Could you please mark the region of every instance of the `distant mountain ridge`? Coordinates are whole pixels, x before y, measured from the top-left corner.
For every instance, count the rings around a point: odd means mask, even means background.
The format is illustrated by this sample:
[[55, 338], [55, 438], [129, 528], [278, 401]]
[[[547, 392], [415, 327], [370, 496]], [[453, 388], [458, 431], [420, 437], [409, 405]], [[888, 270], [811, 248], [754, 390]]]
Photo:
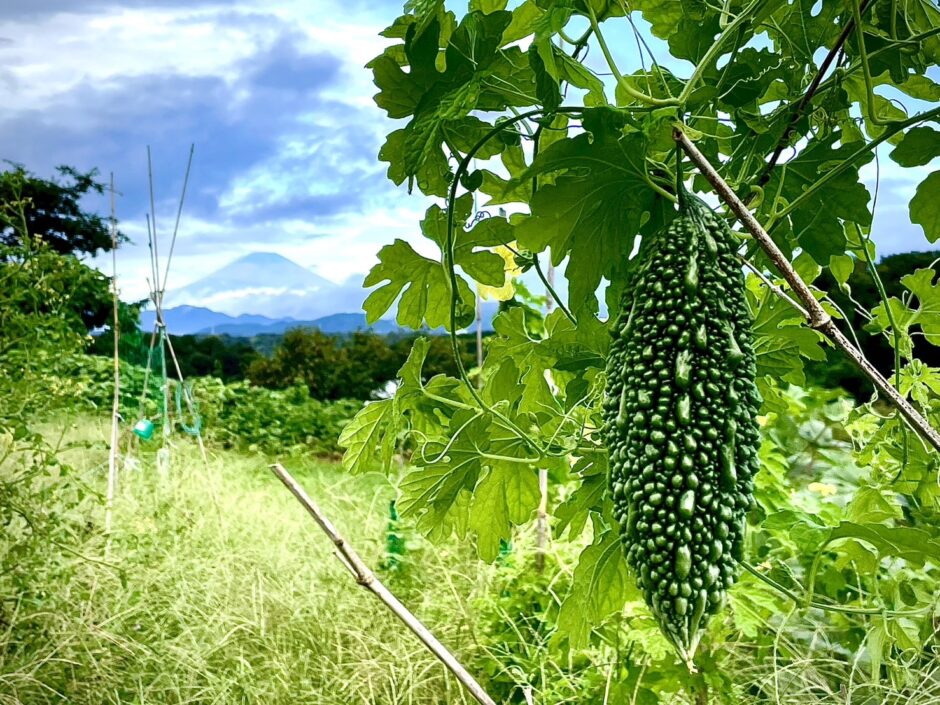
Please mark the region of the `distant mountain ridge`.
[[[370, 330], [382, 335], [406, 331], [392, 321], [381, 320], [369, 327], [364, 313], [336, 313], [310, 320], [298, 320], [290, 318], [276, 319], [258, 315], [243, 314], [238, 316], [232, 316], [203, 307], [181, 306], [164, 310], [167, 328], [170, 333], [177, 335], [228, 335], [236, 337], [248, 337], [265, 334], [282, 334], [291, 329], [301, 327], [316, 328], [325, 333], [336, 334], [351, 333], [360, 330]], [[141, 316], [141, 325], [144, 330], [152, 329], [155, 319], [155, 312], [145, 310]]]
[[[233, 316], [217, 312], [205, 307], [184, 305], [163, 310], [168, 328], [173, 334], [186, 334], [195, 333], [221, 325], [238, 326], [256, 326], [261, 327], [278, 323], [280, 319], [275, 319], [260, 315], [250, 314], [244, 314]], [[146, 310], [141, 313], [141, 327], [146, 330], [152, 328], [155, 320], [155, 312], [151, 310]]]

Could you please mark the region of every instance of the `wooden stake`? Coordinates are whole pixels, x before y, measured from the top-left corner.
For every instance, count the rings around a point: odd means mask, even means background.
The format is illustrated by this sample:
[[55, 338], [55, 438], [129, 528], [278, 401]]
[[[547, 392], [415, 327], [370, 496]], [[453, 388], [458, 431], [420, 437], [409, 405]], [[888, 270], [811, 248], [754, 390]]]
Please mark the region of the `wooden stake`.
[[305, 491], [281, 464], [277, 463], [270, 466], [273, 472], [291, 492], [306, 510], [335, 546], [337, 555], [353, 576], [357, 583], [371, 592], [416, 635], [429, 650], [442, 662], [479, 703], [483, 705], [496, 705], [494, 700], [488, 695], [474, 678], [427, 628], [422, 622], [401, 603], [364, 563], [355, 550], [348, 544]]
[[701, 152], [680, 128], [676, 126], [673, 133], [675, 139], [739, 220], [752, 235], [790, 286], [806, 310], [809, 326], [827, 337], [840, 349], [889, 401], [918, 433], [936, 449], [940, 452], [940, 435], [918, 411], [893, 387], [840, 330], [812, 293], [809, 287], [799, 276], [788, 260], [754, 216]]
[[113, 341], [114, 390], [113, 397], [108, 479], [106, 496], [105, 531], [107, 538], [105, 549], [106, 559], [110, 550], [112, 522], [112, 510], [117, 481], [117, 457], [119, 438], [119, 411], [120, 389], [119, 346], [120, 329], [119, 324], [119, 303], [117, 281], [116, 255], [117, 247], [116, 212], [114, 181], [114, 176], [112, 171], [110, 181], [112, 260], [112, 287], [113, 321], [112, 327]]

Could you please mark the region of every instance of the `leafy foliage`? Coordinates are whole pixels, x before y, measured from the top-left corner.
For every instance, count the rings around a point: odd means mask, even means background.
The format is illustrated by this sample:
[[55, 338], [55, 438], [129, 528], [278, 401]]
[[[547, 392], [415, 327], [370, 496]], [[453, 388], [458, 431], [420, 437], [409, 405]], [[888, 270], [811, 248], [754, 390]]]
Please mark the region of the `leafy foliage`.
[[[294, 450], [329, 456], [338, 451], [337, 440], [344, 427], [360, 408], [360, 403], [351, 399], [327, 401], [312, 398], [302, 381], [274, 390], [256, 386], [245, 380], [226, 382], [211, 376], [188, 379], [200, 417], [206, 440], [219, 446], [276, 455]], [[110, 408], [113, 392], [113, 368], [110, 360], [95, 356], [77, 357], [62, 371], [74, 381], [76, 390], [75, 405], [89, 410]], [[130, 424], [142, 417], [151, 418], [159, 425], [159, 404], [162, 392], [152, 375], [145, 390], [145, 368], [121, 362], [121, 416]], [[176, 432], [183, 419], [171, 400], [170, 423]], [[170, 398], [174, 399], [178, 382], [170, 379]]]
[[[94, 181], [94, 172], [82, 174], [69, 167], [60, 167], [59, 171], [73, 180], [72, 185], [37, 179], [17, 165], [13, 170], [0, 172], [0, 262], [10, 295], [20, 300], [6, 302], [8, 310], [31, 311], [37, 315], [53, 320], [67, 314], [71, 324], [89, 330], [103, 325], [109, 320], [112, 309], [110, 279], [78, 260], [80, 255], [111, 249], [112, 241], [109, 227], [98, 215], [85, 211], [80, 204], [81, 197], [90, 191], [100, 193], [104, 186]], [[29, 278], [39, 281], [44, 274], [53, 279], [48, 288], [30, 286]], [[136, 318], [136, 311], [125, 305], [121, 308], [127, 318]], [[69, 301], [69, 311], [63, 311], [62, 301]], [[44, 300], [53, 291], [54, 300]]]
[[[541, 467], [571, 493], [548, 502], [558, 526], [576, 540], [589, 526], [595, 548], [584, 550], [573, 588], [560, 609], [559, 631], [577, 646], [604, 636], [607, 619], [631, 609], [621, 585], [622, 557], [601, 548], [614, 526], [604, 486], [605, 450], [597, 434], [608, 341], [599, 312], [613, 309], [623, 289], [632, 286], [636, 260], [673, 218], [678, 181], [709, 190], [678, 153], [670, 134], [679, 125], [752, 209], [803, 278], [813, 283], [824, 270], [842, 287], [876, 255], [870, 239], [873, 201], [858, 172], [885, 142], [898, 165], [923, 165], [933, 155], [938, 107], [908, 116], [882, 87], [929, 100], [939, 89], [926, 72], [939, 62], [936, 7], [926, 2], [635, 2], [628, 9], [641, 15], [674, 58], [694, 64], [684, 72], [647, 51], [625, 4], [605, 1], [531, 0], [514, 5], [473, 1], [462, 18], [432, 0], [414, 4], [383, 33], [392, 43], [372, 64], [380, 108], [409, 123], [391, 134], [381, 152], [392, 180], [447, 199], [447, 208], [431, 205], [421, 231], [440, 249], [437, 258], [420, 255], [402, 240], [386, 247], [365, 285], [377, 285], [365, 307], [373, 319], [397, 304], [399, 320], [414, 325], [467, 326], [473, 303], [471, 283], [489, 284], [486, 251], [512, 245], [517, 266], [543, 275], [540, 260], [564, 267], [567, 296], [537, 329], [524, 309], [508, 307], [497, 317], [477, 379], [470, 380], [461, 366], [450, 376], [422, 373], [426, 342], [417, 341], [394, 398], [366, 406], [343, 432], [347, 468], [355, 473], [387, 465], [395, 443], [415, 444], [414, 467], [400, 483], [402, 512], [433, 538], [473, 535], [481, 557], [494, 560], [497, 546], [533, 515], [532, 475]], [[748, 556], [770, 563], [733, 594], [730, 621], [713, 629], [715, 639], [732, 623], [758, 638], [755, 620], [785, 609], [782, 595], [817, 589], [829, 599], [898, 608], [880, 561], [892, 560], [925, 580], [926, 552], [936, 534], [937, 498], [932, 454], [894, 417], [866, 404], [851, 410], [827, 398], [822, 408], [788, 387], [805, 382], [807, 362], [820, 366], [828, 355], [820, 334], [804, 326], [783, 282], [753, 244], [742, 242], [741, 251], [761, 274], [748, 276], [764, 427]], [[898, 355], [882, 361], [904, 391], [936, 422], [938, 376], [913, 355], [914, 338], [933, 346], [934, 273], [903, 271], [906, 288], [890, 299], [874, 269], [875, 300], [836, 302], [821, 288], [814, 293], [842, 325], [870, 319], [870, 329], [898, 343]], [[908, 637], [890, 629], [868, 633], [862, 617], [842, 614], [831, 623], [852, 634], [848, 648], [878, 647], [876, 678]], [[937, 236], [935, 171], [921, 184], [910, 205], [911, 217], [932, 240]], [[470, 219], [468, 190], [490, 195], [490, 205], [511, 204], [514, 215], [478, 237], [482, 223]], [[830, 506], [810, 489], [836, 468], [835, 457], [845, 464], [843, 502]], [[707, 647], [700, 658], [708, 674], [688, 687], [725, 687]], [[640, 66], [622, 71], [620, 46], [636, 32]], [[790, 449], [793, 432], [819, 453], [808, 466]], [[841, 440], [817, 451], [817, 424]], [[855, 504], [863, 499], [889, 509], [869, 516]], [[924, 621], [930, 603], [915, 596], [917, 618]], [[787, 416], [807, 419], [783, 430]], [[925, 553], [910, 552], [916, 535]], [[786, 523], [809, 527], [788, 533]], [[595, 69], [602, 58], [609, 76]]]
[[[96, 170], [84, 173], [72, 167], [61, 166], [56, 170], [65, 181], [47, 180], [34, 176], [19, 164], [0, 173], [0, 242], [9, 247], [22, 244], [31, 237], [41, 239], [58, 254], [91, 255], [112, 250], [112, 240], [109, 223], [100, 216], [85, 209], [81, 202], [85, 196], [104, 193], [105, 185], [98, 181]], [[24, 205], [22, 212], [10, 212], [2, 207], [18, 202]], [[126, 238], [120, 234], [119, 242]]]
[[71, 375], [71, 367], [80, 360], [87, 335], [81, 316], [81, 299], [87, 286], [96, 286], [97, 275], [73, 257], [60, 255], [42, 242], [29, 240], [18, 246], [0, 245], [0, 396], [0, 515], [0, 577], [0, 623], [7, 624], [11, 610], [24, 609], [31, 614], [43, 605], [47, 581], [67, 578], [72, 568], [55, 545], [58, 540], [79, 529], [72, 510], [89, 492], [71, 477], [69, 464], [59, 455], [55, 440], [43, 436], [40, 425], [49, 413], [67, 411], [81, 400], [84, 386]]

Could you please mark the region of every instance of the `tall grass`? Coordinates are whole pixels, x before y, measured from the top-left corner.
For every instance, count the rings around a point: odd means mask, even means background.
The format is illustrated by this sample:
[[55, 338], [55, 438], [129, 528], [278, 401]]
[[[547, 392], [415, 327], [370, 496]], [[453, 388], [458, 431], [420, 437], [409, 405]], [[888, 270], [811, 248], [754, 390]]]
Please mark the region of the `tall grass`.
[[[106, 562], [101, 499], [93, 492], [76, 508], [89, 531], [61, 547], [61, 560], [68, 563], [67, 579], [48, 585], [43, 606], [21, 604], [0, 632], [0, 703], [325, 703], [461, 703], [467, 700], [447, 672], [372, 598], [354, 585], [315, 526], [259, 460], [228, 453], [212, 457], [208, 471], [193, 448], [183, 442], [173, 451], [170, 472], [159, 476], [151, 453], [143, 452], [138, 471], [123, 473], [114, 513], [114, 533]], [[333, 520], [374, 566], [382, 561], [390, 486], [382, 477], [350, 478], [334, 465], [293, 460], [292, 468]], [[481, 576], [472, 567], [469, 550], [450, 550], [446, 575], [436, 574], [437, 553], [421, 549], [422, 571], [402, 589], [410, 607], [423, 619], [435, 624], [442, 639], [459, 651], [471, 643], [460, 596], [469, 594]], [[91, 486], [103, 482], [107, 451], [95, 441], [103, 428], [87, 422], [70, 434], [74, 449], [64, 452], [72, 466], [83, 469]], [[421, 576], [435, 577], [435, 590], [424, 590]]]
[[[42, 511], [67, 513], [63, 533], [48, 536], [48, 555], [23, 589], [0, 580], [0, 705], [224, 704], [423, 705], [471, 702], [452, 677], [371, 595], [356, 586], [323, 535], [258, 457], [211, 450], [208, 469], [193, 444], [177, 440], [168, 472], [160, 474], [152, 448], [140, 448], [137, 469], [122, 472], [110, 545], [103, 533], [107, 422], [86, 417], [66, 426], [62, 457], [75, 471], [72, 483], [62, 482], [62, 507], [47, 506]], [[436, 547], [406, 531], [408, 550], [398, 566], [382, 575], [394, 592], [504, 702], [555, 705], [562, 703], [652, 703], [635, 687], [616, 688], [626, 666], [612, 646], [570, 655], [551, 645], [551, 619], [543, 619], [567, 592], [578, 547], [561, 541], [553, 545], [546, 573], [536, 577], [531, 570], [531, 535], [516, 538], [511, 556], [490, 566], [477, 562], [472, 545], [455, 540]], [[779, 631], [774, 654], [754, 650], [746, 637], [720, 646], [730, 691], [712, 693], [710, 703], [812, 705], [940, 705], [940, 662], [899, 682], [874, 681], [863, 666], [864, 645], [853, 655], [827, 639], [827, 623], [791, 616], [765, 627]], [[285, 463], [373, 568], [384, 563], [391, 483], [381, 475], [350, 477], [334, 464], [299, 458], [284, 458]], [[689, 701], [684, 690], [663, 684], [662, 702], [683, 705]], [[639, 672], [639, 682], [658, 679], [653, 666]], [[16, 545], [9, 537], [0, 536], [0, 556]], [[48, 426], [49, 437], [60, 435], [63, 423]]]

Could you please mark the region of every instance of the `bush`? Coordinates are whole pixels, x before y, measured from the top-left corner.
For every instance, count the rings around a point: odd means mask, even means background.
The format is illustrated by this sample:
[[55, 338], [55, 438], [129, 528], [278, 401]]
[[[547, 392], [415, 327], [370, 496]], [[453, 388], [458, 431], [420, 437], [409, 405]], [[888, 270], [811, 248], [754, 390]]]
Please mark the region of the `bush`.
[[[293, 451], [302, 451], [329, 456], [340, 451], [336, 441], [343, 427], [362, 405], [359, 401], [344, 399], [328, 402], [311, 398], [305, 385], [299, 381], [283, 390], [271, 390], [240, 381], [227, 384], [215, 377], [199, 377], [189, 381], [201, 422], [201, 432], [206, 440], [226, 448], [235, 448], [275, 455]], [[130, 425], [140, 418], [149, 418], [158, 426], [162, 417], [160, 380], [151, 375], [144, 395], [145, 368], [121, 363], [121, 416]], [[110, 408], [113, 391], [113, 362], [102, 357], [87, 356], [76, 360], [72, 378], [79, 380], [85, 405], [94, 409]], [[192, 425], [184, 402], [177, 403], [177, 381], [170, 380], [170, 397], [169, 416], [175, 430], [179, 431], [181, 422]]]

